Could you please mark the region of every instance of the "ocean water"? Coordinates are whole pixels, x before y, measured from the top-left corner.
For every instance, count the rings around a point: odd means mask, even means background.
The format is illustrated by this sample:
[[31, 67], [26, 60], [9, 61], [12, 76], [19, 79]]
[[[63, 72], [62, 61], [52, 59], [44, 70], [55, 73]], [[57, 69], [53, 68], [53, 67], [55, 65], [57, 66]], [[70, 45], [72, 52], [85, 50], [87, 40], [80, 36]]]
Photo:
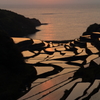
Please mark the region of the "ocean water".
[[36, 28], [40, 30], [42, 30], [35, 34], [28, 36], [34, 39], [49, 40], [68, 40], [78, 38], [82, 35], [82, 33], [86, 31], [87, 27], [91, 24], [97, 23], [100, 24], [100, 7], [98, 3], [98, 5], [94, 4], [88, 4], [86, 5], [74, 5], [52, 6], [47, 7], [41, 6], [34, 6], [14, 7], [8, 7], [4, 8], [18, 13], [19, 14], [24, 15], [26, 17], [32, 18], [36, 18], [40, 20], [42, 24], [43, 23], [48, 23], [48, 25], [43, 25], [39, 27]]

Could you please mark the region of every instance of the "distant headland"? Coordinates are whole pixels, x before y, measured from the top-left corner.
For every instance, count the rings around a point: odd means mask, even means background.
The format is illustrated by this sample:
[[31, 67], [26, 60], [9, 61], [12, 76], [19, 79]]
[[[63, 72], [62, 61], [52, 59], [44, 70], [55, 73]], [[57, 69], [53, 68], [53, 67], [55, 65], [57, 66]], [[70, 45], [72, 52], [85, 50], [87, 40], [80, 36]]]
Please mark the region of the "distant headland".
[[9, 34], [9, 36], [13, 37], [17, 37], [15, 36], [20, 37], [27, 36], [27, 35], [36, 33], [38, 31], [40, 31], [36, 29], [36, 27], [42, 25], [46, 24], [47, 23], [42, 24], [38, 19], [34, 18], [30, 19], [31, 18], [27, 18], [22, 15], [16, 13], [8, 10], [0, 9], [0, 30], [2, 30]]

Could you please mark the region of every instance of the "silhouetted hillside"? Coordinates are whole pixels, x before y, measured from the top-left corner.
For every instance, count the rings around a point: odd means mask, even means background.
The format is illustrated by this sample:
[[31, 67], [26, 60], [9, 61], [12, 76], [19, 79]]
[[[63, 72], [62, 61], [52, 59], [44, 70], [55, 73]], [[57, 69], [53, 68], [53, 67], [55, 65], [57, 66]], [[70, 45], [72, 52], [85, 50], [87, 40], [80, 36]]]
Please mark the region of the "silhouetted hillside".
[[31, 82], [33, 82], [36, 78], [36, 73], [37, 75], [36, 69], [32, 66], [28, 64], [25, 63], [23, 56], [16, 46], [14, 42], [5, 32], [1, 31], [0, 32], [0, 100], [17, 100], [17, 98], [21, 95], [23, 95], [23, 89], [30, 88]]
[[0, 9], [0, 30], [4, 30], [11, 36], [27, 36], [25, 35], [33, 34], [37, 31], [39, 31], [36, 29], [36, 25], [37, 26], [41, 25], [41, 22], [38, 20], [34, 18], [33, 19], [27, 18], [22, 15], [20, 15], [11, 11]]
[[83, 34], [84, 35], [91, 35], [93, 31], [94, 32], [100, 32], [100, 24], [96, 23], [89, 25], [86, 30]]

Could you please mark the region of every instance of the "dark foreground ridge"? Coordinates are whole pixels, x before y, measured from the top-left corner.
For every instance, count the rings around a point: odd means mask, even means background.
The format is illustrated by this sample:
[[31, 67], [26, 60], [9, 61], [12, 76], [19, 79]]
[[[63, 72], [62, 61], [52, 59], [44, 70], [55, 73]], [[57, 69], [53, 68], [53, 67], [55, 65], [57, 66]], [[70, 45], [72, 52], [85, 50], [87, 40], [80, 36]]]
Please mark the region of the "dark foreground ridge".
[[[88, 100], [98, 92], [100, 88], [100, 30], [100, 25], [95, 23], [89, 26], [84, 34], [77, 39], [62, 41], [46, 41], [38, 40], [38, 42], [29, 38], [24, 38], [25, 40], [21, 40], [22, 38], [18, 41], [17, 42], [17, 38], [10, 38], [4, 31], [0, 31], [0, 84], [0, 100], [31, 100], [48, 100], [48, 98], [56, 100], [84, 100]], [[76, 92], [77, 90], [77, 95], [73, 95], [73, 92]], [[82, 92], [80, 87], [80, 89], [79, 90], [80, 84], [82, 88]], [[83, 92], [80, 95], [78, 93]], [[93, 84], [97, 84], [96, 86]]]
[[24, 17], [24, 16], [11, 11], [0, 9], [0, 30], [4, 30], [5, 31], [10, 35], [8, 36], [17, 37], [15, 36], [20, 37], [27, 36], [27, 35], [36, 33], [38, 31], [40, 31], [36, 29], [36, 27], [41, 25], [41, 23], [38, 19], [34, 18], [31, 19], [29, 18]]
[[23, 58], [23, 56], [19, 50], [17, 48], [14, 42], [13, 41], [5, 32], [1, 31], [0, 32], [0, 42], [1, 40], [0, 45], [0, 100], [16, 100], [19, 96], [24, 94], [24, 90], [26, 90], [26, 87], [28, 91], [29, 89], [32, 81], [34, 81], [36, 79], [36, 75], [37, 73], [34, 67], [31, 65], [26, 64]]

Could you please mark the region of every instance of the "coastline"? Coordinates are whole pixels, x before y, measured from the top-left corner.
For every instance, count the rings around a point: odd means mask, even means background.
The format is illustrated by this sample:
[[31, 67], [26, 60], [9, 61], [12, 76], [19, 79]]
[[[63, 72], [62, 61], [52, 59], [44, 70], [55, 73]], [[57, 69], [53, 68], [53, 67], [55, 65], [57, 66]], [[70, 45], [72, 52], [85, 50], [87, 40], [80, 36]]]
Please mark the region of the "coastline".
[[[4, 82], [2, 83], [1, 81], [2, 87], [0, 99], [2, 97], [7, 99], [16, 98], [20, 100], [22, 100], [26, 98], [30, 98], [34, 100], [37, 100], [41, 98], [45, 98], [52, 97], [52, 93], [55, 97], [59, 93], [64, 93], [60, 95], [59, 94], [58, 98], [61, 99], [65, 98], [66, 99], [70, 97], [74, 97], [75, 98], [74, 99], [81, 98], [85, 98], [82, 94], [79, 96], [78, 92], [76, 97], [73, 96], [72, 92], [76, 89], [77, 85], [82, 86], [84, 86], [79, 84], [85, 84], [86, 90], [85, 87], [83, 93], [86, 94], [85, 92], [89, 89], [91, 89], [91, 86], [96, 82], [94, 81], [99, 82], [100, 80], [100, 62], [99, 64], [100, 58], [100, 24], [95, 23], [91, 25], [90, 25], [82, 35], [78, 39], [68, 40], [58, 40], [60, 41], [53, 40], [49, 41], [32, 39], [30, 38], [24, 38], [20, 37], [20, 38], [16, 37], [12, 37], [8, 35], [3, 31], [0, 31], [1, 39], [1, 58], [1, 75], [2, 73], [1, 79]], [[89, 93], [85, 99], [89, 99], [97, 93], [100, 87], [100, 84], [95, 87], [92, 87], [95, 89]], [[69, 82], [69, 85], [72, 81], [73, 83], [69, 88], [65, 90], [65, 85], [66, 87]], [[2, 84], [6, 83], [9, 78], [9, 84]], [[55, 95], [53, 93], [56, 91]], [[86, 84], [87, 82], [90, 84]], [[97, 90], [96, 92], [93, 91]], [[59, 90], [62, 89], [62, 91]], [[15, 85], [16, 87], [13, 86]]]
[[[24, 88], [24, 92], [18, 95], [17, 91], [14, 95], [15, 97], [20, 96], [19, 99], [20, 100], [21, 100], [27, 97], [30, 97], [31, 93], [31, 89], [33, 92], [32, 93], [35, 93], [35, 91], [35, 87], [38, 92], [36, 93], [41, 93], [41, 92], [43, 89], [43, 88], [37, 90], [38, 87], [43, 85], [43, 84], [47, 84], [47, 82], [52, 81], [52, 82], [60, 75], [64, 75], [66, 81], [67, 80], [72, 79], [72, 83], [74, 79], [75, 80], [78, 80], [76, 79], [81, 78], [81, 83], [85, 83], [84, 84], [88, 81], [91, 86], [94, 82], [94, 81], [98, 79], [99, 81], [99, 70], [100, 70], [99, 66], [99, 62], [98, 62], [100, 58], [99, 55], [100, 48], [99, 45], [100, 45], [99, 42], [100, 32], [91, 32], [91, 34], [85, 34], [81, 36], [77, 39], [60, 41], [49, 41], [37, 40], [29, 38], [22, 38], [12, 37], [12, 38], [15, 43], [15, 44], [19, 50], [22, 54], [26, 64], [25, 74], [20, 77], [18, 75], [18, 79], [21, 82], [25, 81], [23, 85], [27, 84]], [[31, 85], [33, 84], [39, 80], [43, 79], [41, 78], [45, 78], [42, 80], [42, 84], [38, 83], [40, 84]], [[47, 87], [45, 89], [58, 85], [54, 82], [53, 86], [52, 85], [47, 85]], [[36, 70], [36, 74], [35, 76], [29, 73], [33, 70], [33, 71]], [[73, 82], [74, 87], [67, 92], [71, 93], [74, 88], [76, 86]], [[59, 98], [65, 98], [66, 93], [65, 91], [65, 95], [60, 96]], [[62, 80], [62, 78], [59, 79], [61, 80], [56, 80], [59, 82], [57, 83], [62, 82], [64, 84]], [[67, 73], [74, 73], [66, 77], [65, 73], [66, 74], [69, 74]], [[40, 97], [36, 98], [33, 95], [32, 100], [37, 99]], [[18, 83], [18, 85], [16, 82], [16, 86], [21, 84]], [[53, 92], [55, 90], [52, 90], [52, 94]], [[10, 90], [13, 92], [13, 89]], [[48, 93], [47, 96], [49, 96]], [[47, 97], [45, 96], [44, 96], [45, 98]], [[22, 77], [25, 76], [24, 78]], [[46, 81], [43, 80], [45, 79]], [[64, 88], [63, 91], [64, 93]]]

